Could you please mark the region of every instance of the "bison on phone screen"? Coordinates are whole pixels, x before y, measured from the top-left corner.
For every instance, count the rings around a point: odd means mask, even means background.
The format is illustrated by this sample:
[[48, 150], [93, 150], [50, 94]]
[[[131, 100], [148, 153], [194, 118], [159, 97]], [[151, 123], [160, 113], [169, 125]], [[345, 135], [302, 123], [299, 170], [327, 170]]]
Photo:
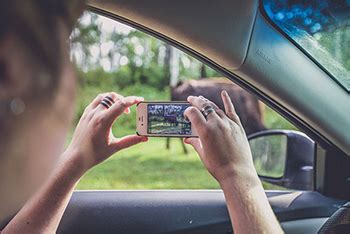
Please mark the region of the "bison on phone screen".
[[[226, 78], [204, 78], [206, 79], [194, 80], [187, 80], [178, 84], [177, 86], [171, 88], [171, 101], [186, 101], [188, 96], [202, 96], [214, 102], [220, 109], [224, 110], [224, 106], [220, 95], [222, 90], [226, 90], [230, 97], [235, 107], [235, 109], [240, 118], [242, 124], [245, 130], [247, 135], [266, 129], [263, 122], [264, 106], [257, 98], [244, 90]], [[168, 150], [170, 147], [170, 140], [168, 137], [166, 146]], [[187, 148], [183, 145], [184, 152], [187, 153]]]

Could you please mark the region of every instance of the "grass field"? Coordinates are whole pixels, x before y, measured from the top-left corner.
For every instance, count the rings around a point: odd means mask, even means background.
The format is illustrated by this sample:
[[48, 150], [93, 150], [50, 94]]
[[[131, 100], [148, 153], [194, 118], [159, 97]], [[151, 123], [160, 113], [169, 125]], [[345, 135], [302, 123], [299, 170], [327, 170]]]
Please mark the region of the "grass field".
[[166, 140], [162, 138], [151, 138], [148, 142], [140, 144], [132, 148], [120, 152], [109, 159], [105, 162], [99, 165], [86, 174], [79, 184], [78, 189], [146, 189], [178, 189], [191, 188], [195, 189], [212, 188], [218, 188], [218, 184], [215, 181], [204, 168], [196, 153], [188, 145], [189, 155], [184, 155], [179, 139], [172, 139], [171, 149], [166, 151], [165, 146]]
[[[189, 151], [188, 155], [184, 155], [181, 143], [179, 139], [171, 139], [170, 150], [165, 149], [166, 142], [165, 138], [151, 138], [148, 142], [140, 144], [136, 146], [117, 153], [106, 161], [92, 169], [82, 178], [76, 189], [215, 189], [220, 187], [203, 166], [197, 155], [190, 146], [186, 146]], [[132, 113], [129, 115], [124, 115], [118, 120], [113, 128], [115, 135], [120, 136], [135, 133], [135, 108], [132, 108]], [[167, 90], [161, 92], [148, 87], [145, 88], [136, 87], [120, 91], [122, 95], [130, 95], [136, 93], [141, 93], [148, 100], [165, 100], [169, 95]], [[269, 128], [296, 129], [268, 107], [265, 112], [265, 124]], [[81, 90], [78, 100], [77, 113], [77, 119], [81, 114], [85, 106], [100, 92], [101, 88], [93, 88], [89, 87]], [[271, 186], [265, 185], [266, 188], [272, 188]]]

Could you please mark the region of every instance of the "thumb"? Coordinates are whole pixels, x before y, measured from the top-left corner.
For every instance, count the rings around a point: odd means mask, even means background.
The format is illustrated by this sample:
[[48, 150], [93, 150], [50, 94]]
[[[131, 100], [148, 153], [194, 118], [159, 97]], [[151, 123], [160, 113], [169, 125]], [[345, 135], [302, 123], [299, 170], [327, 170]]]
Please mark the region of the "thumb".
[[125, 149], [142, 142], [146, 142], [148, 139], [148, 138], [144, 136], [132, 135], [128, 135], [130, 136], [126, 136], [119, 139], [117, 139], [110, 144], [110, 148], [111, 147], [113, 152], [115, 152]]
[[203, 149], [202, 144], [199, 138], [185, 138], [184, 141], [184, 143], [192, 145], [192, 146], [200, 156], [203, 155]]

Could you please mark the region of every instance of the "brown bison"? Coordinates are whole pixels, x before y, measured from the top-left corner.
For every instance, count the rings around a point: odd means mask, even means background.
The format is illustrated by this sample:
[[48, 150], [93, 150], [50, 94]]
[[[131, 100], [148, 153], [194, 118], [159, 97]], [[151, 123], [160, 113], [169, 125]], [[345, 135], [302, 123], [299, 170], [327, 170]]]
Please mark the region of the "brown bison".
[[[178, 84], [176, 87], [171, 88], [171, 101], [186, 101], [187, 97], [191, 95], [193, 96], [197, 96], [201, 95], [214, 102], [220, 109], [224, 110], [224, 106], [220, 94], [222, 90], [226, 90], [231, 98], [237, 113], [247, 134], [248, 135], [265, 129], [263, 122], [264, 105], [255, 97], [225, 78], [205, 78], [207, 79], [193, 80], [187, 80]], [[167, 149], [169, 149], [170, 140], [168, 137], [167, 142]], [[183, 145], [185, 153], [188, 153], [184, 145]]]

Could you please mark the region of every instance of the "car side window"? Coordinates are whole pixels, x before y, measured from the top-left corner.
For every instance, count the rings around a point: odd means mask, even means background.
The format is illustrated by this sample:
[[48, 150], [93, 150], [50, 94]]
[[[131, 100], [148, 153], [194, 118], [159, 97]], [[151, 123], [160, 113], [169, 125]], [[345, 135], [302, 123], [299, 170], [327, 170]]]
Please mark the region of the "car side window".
[[[221, 108], [220, 92], [224, 89], [228, 91], [248, 135], [267, 129], [296, 129], [295, 127], [257, 99], [257, 97], [248, 93], [217, 72], [192, 57], [164, 42], [135, 29], [91, 12], [85, 12], [79, 21], [71, 36], [71, 56], [76, 65], [79, 79], [80, 87], [77, 97], [77, 104], [75, 122], [79, 120], [86, 106], [97, 94], [110, 91], [114, 91], [123, 95], [137, 95], [142, 96], [147, 100], [185, 100], [190, 95], [202, 95], [215, 102]], [[117, 153], [105, 162], [95, 167], [83, 177], [77, 187], [79, 189], [216, 189], [220, 187], [204, 168], [194, 150], [187, 145], [185, 147], [179, 139], [153, 138], [148, 142]], [[134, 134], [136, 129], [135, 110], [134, 106], [129, 115], [125, 114], [120, 117], [113, 126], [114, 134], [119, 137], [128, 134]], [[268, 184], [264, 187], [270, 188]]]

